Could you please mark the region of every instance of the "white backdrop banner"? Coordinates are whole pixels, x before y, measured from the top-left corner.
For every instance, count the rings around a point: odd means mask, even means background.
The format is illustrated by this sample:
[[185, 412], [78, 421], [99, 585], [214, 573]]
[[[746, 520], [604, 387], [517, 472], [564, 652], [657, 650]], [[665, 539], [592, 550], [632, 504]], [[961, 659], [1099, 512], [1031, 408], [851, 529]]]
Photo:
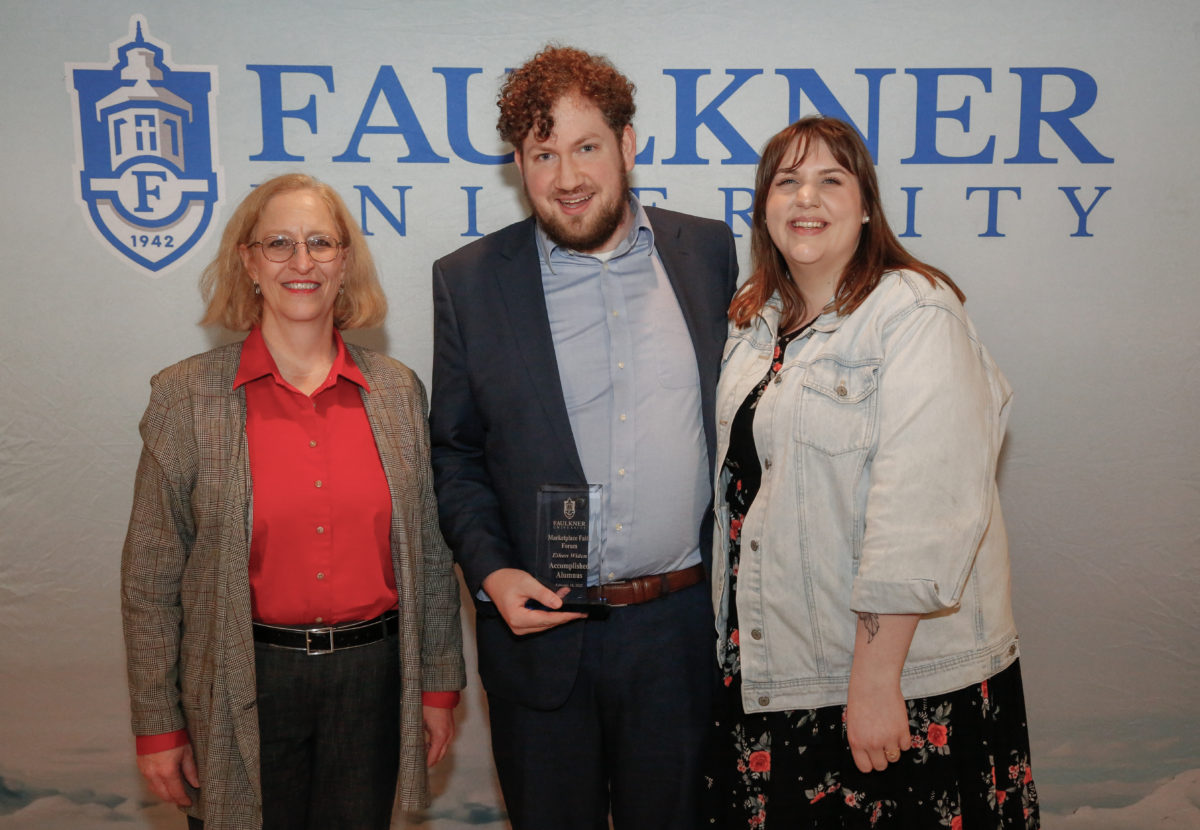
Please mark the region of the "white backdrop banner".
[[[351, 337], [406, 361], [428, 382], [431, 353], [430, 265], [437, 257], [526, 215], [510, 149], [495, 136], [495, 97], [503, 74], [552, 41], [605, 54], [638, 85], [636, 192], [645, 203], [725, 220], [735, 232], [745, 274], [754, 164], [763, 141], [795, 118], [818, 112], [852, 121], [875, 156], [891, 225], [915, 254], [949, 272], [964, 290], [979, 331], [1017, 391], [1001, 471], [1034, 754], [1047, 828], [1200, 826], [1200, 650], [1200, 441], [1197, 437], [1200, 282], [1194, 278], [1200, 183], [1193, 150], [1200, 127], [1200, 7], [1193, 2], [852, 0], [838, 4], [622, 2], [582, 5], [531, 0], [504, 7], [461, 0], [224, 3], [0, 0], [2, 211], [9, 241], [0, 314], [0, 627], [8, 647], [0, 667], [0, 828], [181, 827], [180, 818], [140, 786], [129, 732], [118, 602], [118, 562], [139, 446], [136, 427], [156, 369], [236, 336], [195, 326], [202, 310], [197, 284], [231, 210], [256, 184], [285, 171], [309, 171], [340, 191], [367, 235], [392, 306], [386, 326]], [[437, 771], [434, 807], [394, 823], [433, 830], [506, 826], [490, 760], [483, 695], [473, 674], [451, 759]]]

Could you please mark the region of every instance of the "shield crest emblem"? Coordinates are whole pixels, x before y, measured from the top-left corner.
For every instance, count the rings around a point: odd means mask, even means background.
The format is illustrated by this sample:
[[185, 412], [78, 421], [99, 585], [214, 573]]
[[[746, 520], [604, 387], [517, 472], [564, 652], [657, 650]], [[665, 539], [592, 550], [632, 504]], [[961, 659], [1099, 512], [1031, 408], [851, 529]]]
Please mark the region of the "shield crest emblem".
[[110, 44], [110, 64], [67, 64], [67, 86], [75, 104], [77, 198], [94, 229], [111, 250], [153, 275], [184, 259], [208, 231], [221, 190], [221, 171], [216, 162], [215, 124], [212, 115], [212, 100], [216, 90], [216, 67], [171, 67], [167, 45], [150, 38], [144, 16], [132, 16], [128, 38]]

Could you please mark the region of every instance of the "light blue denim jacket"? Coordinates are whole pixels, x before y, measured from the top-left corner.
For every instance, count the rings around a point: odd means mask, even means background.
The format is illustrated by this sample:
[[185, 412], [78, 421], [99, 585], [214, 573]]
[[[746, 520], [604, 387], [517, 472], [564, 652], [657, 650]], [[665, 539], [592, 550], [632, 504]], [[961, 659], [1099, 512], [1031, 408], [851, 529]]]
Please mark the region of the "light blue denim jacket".
[[[1011, 611], [1007, 544], [995, 479], [997, 457], [1004, 434], [1011, 391], [952, 291], [914, 272], [889, 272], [858, 309], [845, 318], [828, 311], [787, 347], [779, 372], [763, 393], [753, 422], [763, 481], [743, 525], [737, 596], [743, 704], [746, 712], [811, 708], [846, 703], [858, 612], [922, 614], [903, 669], [901, 685], [904, 698], [922, 697], [967, 687], [999, 672], [1018, 656], [1017, 634]], [[733, 417], [750, 391], [768, 372], [780, 310], [770, 302], [750, 327], [730, 330], [717, 394], [718, 460], [725, 459]], [[729, 517], [724, 497], [727, 474], [717, 465], [713, 592], [719, 645], [725, 642]]]

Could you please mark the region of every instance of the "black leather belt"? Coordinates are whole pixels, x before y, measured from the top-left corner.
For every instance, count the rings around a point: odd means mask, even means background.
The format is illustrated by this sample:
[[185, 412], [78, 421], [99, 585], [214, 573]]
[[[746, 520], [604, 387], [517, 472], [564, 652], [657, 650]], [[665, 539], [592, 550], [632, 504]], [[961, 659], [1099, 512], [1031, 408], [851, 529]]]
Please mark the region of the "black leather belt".
[[369, 621], [350, 622], [326, 627], [281, 626], [257, 622], [253, 623], [253, 634], [255, 642], [281, 648], [302, 651], [310, 655], [328, 654], [340, 650], [373, 644], [398, 633], [398, 611], [393, 610]]
[[679, 591], [702, 582], [705, 575], [703, 564], [698, 564], [687, 568], [666, 573], [645, 576], [589, 587], [588, 592], [589, 599], [595, 601], [603, 598], [609, 607], [616, 607], [640, 604], [654, 600], [675, 591]]

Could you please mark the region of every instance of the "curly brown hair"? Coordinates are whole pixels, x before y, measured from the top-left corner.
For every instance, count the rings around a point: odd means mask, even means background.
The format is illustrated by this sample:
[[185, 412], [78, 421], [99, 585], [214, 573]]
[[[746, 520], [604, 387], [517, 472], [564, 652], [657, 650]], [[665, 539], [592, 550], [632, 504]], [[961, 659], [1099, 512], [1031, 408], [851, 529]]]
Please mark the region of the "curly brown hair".
[[552, 109], [564, 95], [579, 95], [597, 106], [608, 125], [618, 137], [631, 122], [635, 111], [634, 97], [635, 86], [604, 57], [570, 47], [550, 45], [508, 75], [500, 91], [497, 102], [500, 113], [497, 128], [501, 138], [509, 143], [519, 152], [527, 135], [532, 131], [536, 140], [545, 140], [553, 130]]

